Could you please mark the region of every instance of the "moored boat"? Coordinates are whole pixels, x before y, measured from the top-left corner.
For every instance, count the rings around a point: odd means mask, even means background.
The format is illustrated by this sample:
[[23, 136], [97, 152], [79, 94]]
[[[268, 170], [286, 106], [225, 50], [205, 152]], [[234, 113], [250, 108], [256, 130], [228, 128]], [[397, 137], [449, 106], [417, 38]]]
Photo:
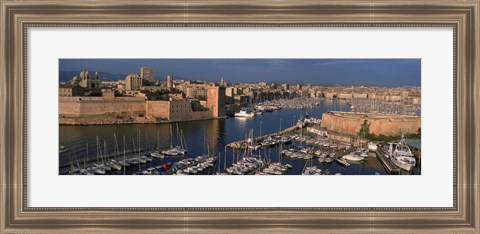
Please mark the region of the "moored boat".
[[336, 162], [343, 166], [348, 166], [346, 167], [351, 166], [349, 165], [351, 164], [346, 161], [342, 159], [337, 158], [337, 159], [334, 160], [338, 161]]
[[251, 118], [253, 118], [255, 115], [255, 113], [248, 111], [244, 109], [240, 110], [239, 112], [235, 113], [235, 117]]

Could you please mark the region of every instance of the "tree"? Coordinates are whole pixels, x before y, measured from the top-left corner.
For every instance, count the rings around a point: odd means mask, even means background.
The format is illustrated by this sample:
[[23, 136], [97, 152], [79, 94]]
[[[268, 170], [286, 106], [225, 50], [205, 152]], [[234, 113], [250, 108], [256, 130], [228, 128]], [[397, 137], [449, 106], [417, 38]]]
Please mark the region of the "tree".
[[359, 136], [363, 138], [365, 138], [365, 136], [369, 133], [369, 129], [370, 123], [369, 125], [367, 120], [364, 120], [364, 122], [361, 126], [359, 133]]

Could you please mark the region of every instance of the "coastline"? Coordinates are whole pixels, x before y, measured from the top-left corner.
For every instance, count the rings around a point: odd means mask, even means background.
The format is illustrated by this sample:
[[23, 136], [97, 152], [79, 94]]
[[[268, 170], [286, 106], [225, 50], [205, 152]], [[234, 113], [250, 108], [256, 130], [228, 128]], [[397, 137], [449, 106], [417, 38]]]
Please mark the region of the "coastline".
[[125, 120], [117, 120], [119, 121], [112, 120], [94, 121], [84, 118], [80, 119], [68, 118], [59, 118], [59, 126], [81, 126], [104, 125], [115, 125], [138, 124], [153, 124], [172, 123], [187, 122], [205, 120], [222, 119], [226, 119], [228, 116], [222, 116], [220, 117], [214, 117], [194, 119], [178, 120], [153, 120], [144, 118], [140, 118]]

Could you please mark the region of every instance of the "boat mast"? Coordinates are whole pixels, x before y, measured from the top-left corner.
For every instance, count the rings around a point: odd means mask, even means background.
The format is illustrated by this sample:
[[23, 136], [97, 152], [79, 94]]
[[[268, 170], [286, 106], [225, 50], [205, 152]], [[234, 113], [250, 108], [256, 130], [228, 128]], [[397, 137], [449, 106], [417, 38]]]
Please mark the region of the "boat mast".
[[86, 159], [84, 159], [84, 168], [86, 168], [86, 161], [88, 161], [88, 142], [87, 140], [86, 147]]
[[115, 161], [117, 161], [117, 156], [119, 153], [118, 143], [117, 140], [116, 135], [114, 132], [114, 137], [115, 151]]
[[104, 140], [104, 146], [105, 160], [109, 160], [108, 155], [107, 147], [106, 140]]
[[125, 139], [125, 135], [123, 135], [123, 165], [124, 163], [123, 168], [123, 173], [125, 176], [126, 164], [126, 158], [125, 143], [126, 145]]
[[140, 158], [141, 147], [140, 140], [140, 129], [136, 129], [138, 130], [137, 134], [138, 146], [139, 150], [138, 148], [138, 157]]
[[157, 150], [160, 150], [160, 141], [159, 136], [159, 132], [157, 129]]
[[99, 143], [98, 134], [96, 137], [96, 144], [97, 156], [96, 154], [97, 159], [97, 163], [100, 164], [99, 159]]
[[225, 150], [224, 161], [224, 170], [226, 170], [226, 166], [227, 152], [227, 146], [225, 146]]
[[178, 122], [176, 125], [176, 130], [177, 140], [177, 144], [180, 144], [180, 147], [182, 147], [182, 142], [180, 137], [179, 136], [180, 132], [179, 131]]
[[173, 142], [172, 129], [172, 125], [171, 124], [169, 125], [170, 129], [170, 148], [173, 148]]
[[188, 150], [188, 147], [185, 139], [185, 135], [183, 134], [183, 130], [181, 130], [183, 141], [184, 145], [184, 149]]

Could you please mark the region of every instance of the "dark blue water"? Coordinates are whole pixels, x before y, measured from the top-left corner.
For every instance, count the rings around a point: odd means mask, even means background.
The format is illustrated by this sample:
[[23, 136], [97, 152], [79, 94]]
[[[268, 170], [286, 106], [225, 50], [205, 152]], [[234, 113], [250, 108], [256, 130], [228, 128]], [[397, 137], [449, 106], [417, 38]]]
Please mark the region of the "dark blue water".
[[[207, 170], [201, 174], [213, 174], [231, 165], [235, 158], [242, 153], [225, 147], [229, 143], [246, 138], [252, 129], [255, 136], [272, 133], [291, 126], [301, 117], [307, 116], [317, 118], [321, 118], [322, 113], [332, 110], [350, 111], [345, 101], [324, 101], [315, 109], [284, 109], [269, 113], [265, 113], [252, 119], [233, 118], [196, 121], [167, 124], [135, 124], [113, 125], [75, 126], [60, 126], [60, 142], [67, 150], [61, 153], [59, 158], [60, 172], [62, 174], [69, 170], [72, 164], [82, 166], [102, 159], [97, 158], [97, 152], [101, 151], [103, 155], [111, 155], [117, 150], [123, 154], [124, 145], [126, 150], [140, 149], [145, 150], [160, 144], [160, 148], [169, 148], [172, 142], [178, 142], [177, 134], [183, 133], [189, 151], [184, 157], [167, 157], [162, 160], [156, 160], [146, 165], [142, 165], [141, 169], [151, 166], [155, 166], [165, 162], [174, 162], [186, 157], [195, 157], [199, 155], [203, 155], [208, 152], [220, 153], [220, 159], [214, 167]], [[312, 164], [324, 170], [328, 168], [333, 175], [338, 172], [343, 174], [362, 175], [386, 174], [385, 170], [375, 157], [371, 157], [363, 163], [358, 165], [353, 164], [349, 167], [343, 167], [334, 162], [331, 164], [319, 165], [317, 159], [313, 160]], [[279, 157], [279, 148], [269, 148], [258, 152], [273, 161], [280, 161], [293, 165], [293, 168], [285, 173], [299, 175], [308, 162], [300, 159], [294, 160], [287, 157]], [[139, 170], [136, 166], [125, 171], [127, 175]]]

